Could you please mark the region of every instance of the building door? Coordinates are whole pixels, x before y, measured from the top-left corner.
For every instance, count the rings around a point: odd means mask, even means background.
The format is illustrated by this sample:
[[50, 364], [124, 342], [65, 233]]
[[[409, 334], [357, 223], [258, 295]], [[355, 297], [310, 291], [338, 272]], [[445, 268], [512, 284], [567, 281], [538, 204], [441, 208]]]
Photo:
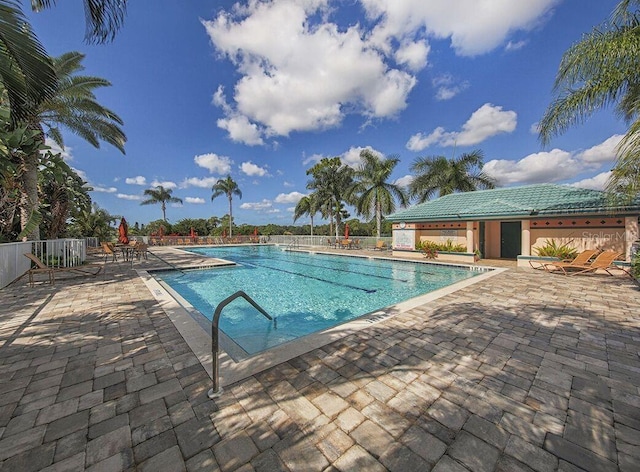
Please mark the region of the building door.
[[479, 222], [479, 250], [482, 258], [486, 258], [485, 245], [485, 222], [483, 222], [485, 221]]
[[515, 222], [501, 222], [501, 258], [510, 259], [516, 259], [521, 253], [521, 221]]

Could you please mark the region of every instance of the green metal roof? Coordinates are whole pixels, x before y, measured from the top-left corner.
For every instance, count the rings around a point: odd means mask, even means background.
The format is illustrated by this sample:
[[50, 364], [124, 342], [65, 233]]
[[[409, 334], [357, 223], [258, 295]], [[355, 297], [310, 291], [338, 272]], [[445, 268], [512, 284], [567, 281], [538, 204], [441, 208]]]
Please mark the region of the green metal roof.
[[386, 217], [389, 221], [431, 221], [454, 220], [481, 220], [504, 219], [543, 216], [556, 216], [580, 214], [621, 215], [640, 215], [640, 197], [636, 198], [630, 205], [622, 207], [608, 207], [604, 192], [563, 185], [541, 184], [534, 185], [450, 194], [397, 212]]

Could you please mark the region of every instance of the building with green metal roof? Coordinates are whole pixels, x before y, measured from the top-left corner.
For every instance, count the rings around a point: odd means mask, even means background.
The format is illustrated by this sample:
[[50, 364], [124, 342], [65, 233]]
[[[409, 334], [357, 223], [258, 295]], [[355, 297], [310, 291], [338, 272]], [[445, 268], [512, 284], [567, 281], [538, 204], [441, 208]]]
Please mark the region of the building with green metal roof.
[[629, 257], [632, 243], [639, 238], [638, 227], [638, 216], [640, 212], [640, 197], [628, 204], [612, 206], [603, 192], [563, 185], [541, 184], [535, 185], [450, 194], [397, 212], [387, 217], [393, 224], [393, 251], [414, 252], [417, 243], [426, 240], [441, 242], [450, 241], [455, 244], [466, 246], [468, 255], [481, 253], [485, 258], [526, 258], [536, 254], [536, 250], [552, 240], [557, 244], [568, 244], [579, 250], [596, 248], [617, 250]]

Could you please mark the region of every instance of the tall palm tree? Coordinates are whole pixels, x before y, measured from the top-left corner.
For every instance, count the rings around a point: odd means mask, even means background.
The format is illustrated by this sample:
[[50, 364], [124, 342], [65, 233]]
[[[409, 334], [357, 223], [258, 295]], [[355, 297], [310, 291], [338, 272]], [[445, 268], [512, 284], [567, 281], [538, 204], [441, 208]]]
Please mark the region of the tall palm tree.
[[594, 29], [566, 51], [561, 61], [554, 85], [555, 98], [546, 111], [539, 125], [540, 137], [543, 144], [548, 144], [552, 137], [563, 133], [571, 126], [583, 122], [595, 112], [610, 105], [615, 105], [616, 112], [631, 125], [617, 149], [617, 162], [607, 186], [607, 190], [632, 197], [640, 193], [640, 53], [640, 11], [640, 0], [622, 0], [615, 9], [610, 21]]
[[33, 33], [22, 11], [19, 3], [14, 0], [0, 0], [0, 81], [6, 91], [11, 113], [11, 121], [15, 124], [29, 117], [31, 109], [45, 99], [53, 95], [57, 85], [56, 74], [50, 59], [44, 48]]
[[[112, 85], [102, 78], [81, 75], [77, 74], [85, 69], [81, 63], [85, 55], [78, 52], [69, 52], [51, 60], [58, 80], [54, 95], [46, 99], [31, 109], [26, 123], [29, 128], [40, 132], [40, 141], [44, 145], [45, 137], [49, 137], [61, 147], [64, 147], [61, 127], [66, 129], [79, 136], [98, 149], [101, 141], [111, 144], [124, 154], [125, 135], [121, 128], [123, 122], [117, 114], [97, 102], [94, 89]], [[22, 191], [21, 200], [21, 224], [24, 232], [32, 215], [38, 213], [37, 178], [39, 152], [29, 154], [22, 160], [23, 170], [21, 184]], [[39, 231], [36, 225], [28, 236], [36, 240], [39, 236]]]
[[296, 205], [294, 212], [293, 220], [294, 222], [298, 219], [304, 215], [309, 215], [311, 222], [311, 228], [310, 235], [313, 236], [313, 226], [314, 228], [313, 220], [315, 215], [319, 212], [320, 208], [318, 197], [317, 193], [311, 193], [303, 197], [302, 197]]
[[376, 234], [379, 239], [381, 234], [382, 215], [394, 212], [396, 207], [395, 202], [396, 198], [403, 207], [407, 205], [408, 199], [404, 190], [397, 185], [387, 182], [395, 167], [401, 160], [395, 156], [383, 160], [368, 150], [362, 150], [360, 156], [362, 163], [354, 173], [355, 181], [350, 190], [355, 196], [356, 209], [362, 215], [368, 218], [375, 214], [376, 222]]
[[416, 176], [409, 186], [410, 197], [417, 198], [419, 203], [425, 202], [437, 193], [442, 196], [456, 192], [466, 192], [481, 189], [490, 189], [495, 188], [495, 181], [482, 172], [483, 162], [483, 153], [479, 150], [475, 150], [469, 153], [465, 153], [456, 158], [450, 160], [443, 156], [417, 158], [411, 166], [411, 170]]
[[235, 181], [229, 175], [224, 179], [219, 179], [212, 187], [212, 194], [211, 199], [212, 201], [219, 196], [226, 195], [229, 203], [229, 236], [232, 236], [233, 217], [232, 214], [232, 203], [233, 195], [238, 196], [241, 200], [242, 196], [242, 193]]
[[[126, 14], [127, 0], [83, 0], [83, 4], [85, 12], [86, 26], [85, 41], [92, 43], [102, 43], [112, 41], [123, 24]], [[37, 12], [55, 5], [57, 0], [31, 0], [32, 10]]]
[[175, 203], [183, 203], [182, 199], [172, 196], [172, 189], [166, 189], [160, 185], [153, 189], [146, 189], [143, 194], [151, 197], [141, 202], [141, 205], [156, 204], [160, 203], [163, 215], [163, 219], [166, 223], [166, 202]]
[[335, 237], [339, 237], [340, 226], [342, 219], [349, 216], [343, 209], [343, 202], [351, 203], [349, 189], [353, 182], [353, 170], [351, 167], [344, 165], [339, 157], [332, 158], [324, 158], [305, 172], [313, 177], [307, 184], [307, 188], [314, 191], [317, 195], [320, 203], [320, 209], [324, 216], [329, 217], [330, 222], [335, 218]]

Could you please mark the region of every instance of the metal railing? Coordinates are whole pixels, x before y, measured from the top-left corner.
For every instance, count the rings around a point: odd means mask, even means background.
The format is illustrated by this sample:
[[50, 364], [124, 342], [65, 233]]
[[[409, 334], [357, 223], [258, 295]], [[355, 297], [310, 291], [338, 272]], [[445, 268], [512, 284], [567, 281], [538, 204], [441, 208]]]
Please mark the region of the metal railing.
[[222, 389], [219, 384], [219, 320], [221, 315], [222, 309], [237, 298], [243, 298], [268, 319], [273, 320], [271, 316], [250, 297], [243, 291], [238, 291], [220, 302], [215, 310], [212, 321], [212, 350], [213, 362], [212, 375], [213, 387], [208, 392], [208, 397], [212, 399], [217, 397], [222, 394]]

